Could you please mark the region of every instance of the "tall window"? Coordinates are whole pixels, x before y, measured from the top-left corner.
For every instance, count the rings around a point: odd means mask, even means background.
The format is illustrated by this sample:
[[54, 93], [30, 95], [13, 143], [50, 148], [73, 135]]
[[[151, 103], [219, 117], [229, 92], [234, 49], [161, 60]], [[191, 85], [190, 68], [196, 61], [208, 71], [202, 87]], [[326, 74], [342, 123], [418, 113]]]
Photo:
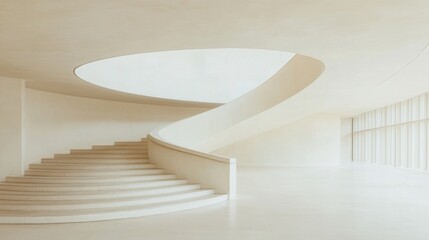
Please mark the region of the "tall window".
[[353, 161], [371, 163], [375, 163], [397, 167], [424, 170], [428, 171], [429, 151], [429, 143], [428, 139], [429, 131], [429, 92], [408, 100], [379, 109], [364, 113], [353, 118]]

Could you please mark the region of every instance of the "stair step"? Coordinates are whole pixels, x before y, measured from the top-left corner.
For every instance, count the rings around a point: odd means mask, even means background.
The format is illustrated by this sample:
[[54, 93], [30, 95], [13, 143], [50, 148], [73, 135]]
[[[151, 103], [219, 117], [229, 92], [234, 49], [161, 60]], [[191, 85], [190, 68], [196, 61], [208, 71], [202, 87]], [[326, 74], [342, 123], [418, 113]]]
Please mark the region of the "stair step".
[[63, 164], [47, 163], [44, 163], [40, 164], [30, 164], [29, 169], [44, 169], [49, 170], [47, 169], [70, 170], [90, 170], [88, 169], [96, 170], [111, 169], [115, 170], [140, 169], [155, 168], [155, 164], [99, 164]]
[[134, 176], [114, 177], [34, 177], [30, 176], [12, 177], [6, 177], [6, 183], [41, 183], [50, 184], [54, 183], [63, 184], [79, 184], [106, 183], [106, 184], [114, 182], [129, 182], [157, 180], [175, 179], [177, 176], [170, 174], [155, 174], [153, 175]]
[[105, 208], [132, 206], [136, 206], [140, 205], [170, 202], [211, 195], [215, 192], [209, 189], [199, 189], [197, 190], [183, 191], [183, 192], [141, 197], [116, 198], [99, 200], [94, 200], [54, 201], [22, 201], [0, 200], [0, 210], [29, 211], [50, 211], [75, 210]]
[[146, 145], [95, 145], [91, 147], [93, 148], [91, 149], [96, 150], [138, 150], [148, 150], [148, 146]]
[[87, 159], [87, 158], [91, 159], [95, 158], [102, 159], [136, 159], [147, 158], [147, 154], [115, 154], [97, 153], [88, 153], [84, 154], [54, 154], [54, 158], [74, 158]]
[[190, 184], [184, 179], [178, 179], [172, 174], [166, 174], [165, 170], [156, 168], [148, 159], [148, 144], [146, 138], [141, 141], [131, 142], [117, 142], [113, 145], [96, 145], [89, 149], [72, 149], [69, 154], [55, 154], [53, 158], [42, 159], [42, 164], [31, 164], [24, 176], [16, 177], [6, 177], [5, 181], [0, 183], [0, 223], [14, 224], [31, 223], [60, 223], [83, 222], [138, 217], [179, 211], [211, 205], [227, 200], [227, 195], [214, 194], [214, 189], [203, 189], [197, 184]]
[[118, 219], [138, 217], [173, 212], [197, 208], [214, 204], [227, 200], [227, 195], [220, 195], [214, 194], [212, 195], [172, 202], [152, 204], [141, 206], [122, 207], [101, 209], [80, 210], [58, 211], [0, 211], [0, 223], [20, 224], [27, 223], [54, 223], [77, 222], [98, 221], [112, 219]]
[[105, 158], [110, 159], [108, 158], [118, 159], [116, 158], [125, 159], [134, 159], [147, 158], [147, 154], [119, 154], [99, 153], [75, 153], [71, 154], [69, 153], [66, 153], [62, 154], [54, 154], [54, 158], [79, 158], [83, 159], [90, 158]]
[[70, 150], [70, 154], [111, 154], [116, 155], [121, 154], [119, 155], [125, 154], [129, 154], [133, 155], [138, 154], [147, 154], [147, 149], [142, 149], [136, 148], [134, 149], [74, 149]]
[[102, 191], [119, 190], [134, 189], [154, 187], [159, 187], [186, 184], [188, 180], [176, 179], [174, 180], [160, 180], [140, 182], [128, 183], [104, 184], [81, 185], [77, 184], [72, 185], [68, 184], [36, 184], [14, 183], [0, 183], [0, 191], [11, 191], [32, 192], [36, 191], [45, 192], [52, 192], [85, 191]]
[[95, 158], [89, 159], [90, 158], [85, 159], [71, 158], [54, 158], [56, 159], [50, 158], [44, 158], [46, 159], [42, 159], [42, 163], [56, 163], [77, 164], [130, 164], [149, 163], [148, 159], [143, 158], [129, 159], [117, 159], [119, 158], [113, 159], [115, 158], [108, 159], [104, 158], [104, 159]]
[[60, 177], [75, 176], [83, 176], [81, 177], [90, 176], [135, 176], [149, 174], [158, 174], [165, 173], [165, 171], [161, 169], [145, 169], [139, 170], [141, 169], [135, 170], [96, 170], [98, 171], [82, 170], [77, 171], [75, 170], [35, 170], [34, 169], [25, 171], [25, 176], [56, 176]]
[[53, 200], [78, 200], [101, 199], [106, 199], [126, 197], [135, 197], [150, 196], [162, 194], [174, 193], [186, 191], [199, 189], [201, 187], [196, 184], [185, 184], [179, 185], [160, 187], [139, 189], [110, 191], [101, 191], [97, 192], [93, 191], [71, 192], [22, 192], [0, 191], [0, 200], [13, 200], [20, 201], [24, 200], [29, 201], [39, 201], [44, 200], [48, 201]]
[[116, 142], [115, 141], [114, 146], [147, 146], [147, 141], [135, 142], [131, 141], [129, 142], [125, 141], [127, 142]]

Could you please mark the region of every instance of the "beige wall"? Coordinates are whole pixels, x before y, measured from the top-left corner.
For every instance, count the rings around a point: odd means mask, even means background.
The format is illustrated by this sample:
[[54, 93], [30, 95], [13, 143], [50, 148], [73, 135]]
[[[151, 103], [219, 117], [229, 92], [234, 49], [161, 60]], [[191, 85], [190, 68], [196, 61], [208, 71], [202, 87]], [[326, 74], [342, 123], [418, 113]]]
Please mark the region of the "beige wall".
[[26, 147], [25, 164], [37, 162], [44, 157], [49, 157], [56, 153], [68, 152], [72, 148], [88, 148], [95, 144], [111, 144], [116, 141], [138, 140], [155, 128], [201, 112], [207, 110], [202, 108], [185, 108], [126, 103], [69, 96], [28, 89], [26, 93]]
[[238, 165], [270, 165], [274, 166], [301, 165], [331, 165], [340, 163], [340, 119], [337, 115], [323, 114], [317, 114], [301, 120], [291, 123], [279, 128], [246, 139], [214, 151], [214, 153], [224, 155], [235, 157]]
[[18, 175], [22, 173], [22, 161], [24, 148], [23, 141], [23, 115], [22, 106], [24, 103], [24, 81], [0, 77], [0, 180], [7, 175]]

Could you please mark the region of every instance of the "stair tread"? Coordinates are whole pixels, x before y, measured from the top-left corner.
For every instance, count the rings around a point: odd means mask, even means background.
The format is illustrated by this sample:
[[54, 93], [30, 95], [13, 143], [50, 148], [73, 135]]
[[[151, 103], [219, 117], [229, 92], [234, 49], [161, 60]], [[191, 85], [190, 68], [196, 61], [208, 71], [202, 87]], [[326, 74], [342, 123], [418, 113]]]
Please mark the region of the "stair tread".
[[[86, 173], [86, 172], [90, 173], [94, 173], [94, 171], [90, 169], [66, 169], [68, 170], [60, 169], [28, 169], [30, 170], [26, 170], [26, 172], [46, 172], [59, 173], [78, 172]], [[100, 173], [119, 172], [144, 172], [152, 170], [163, 170], [159, 168], [146, 168], [144, 169], [99, 169], [95, 172]]]
[[160, 197], [165, 197], [179, 195], [192, 193], [209, 192], [213, 193], [213, 190], [209, 189], [198, 189], [194, 190], [186, 190], [181, 192], [167, 193], [147, 196], [125, 197], [112, 198], [106, 199], [95, 199], [73, 200], [30, 200], [32, 201], [24, 200], [0, 200], [0, 205], [63, 205], [86, 204], [97, 204], [101, 203], [122, 202], [140, 200], [152, 199]]
[[154, 174], [165, 173], [165, 170], [161, 169], [135, 169], [133, 170], [98, 170], [94, 171], [86, 170], [31, 170], [25, 171], [25, 176], [55, 176], [59, 177], [68, 176], [79, 176], [83, 177], [92, 176], [141, 176], [150, 174]]
[[79, 164], [104, 164], [108, 163], [113, 164], [119, 164], [140, 163], [149, 163], [148, 159], [146, 158], [125, 159], [118, 159], [112, 158], [108, 159], [90, 158], [85, 158], [81, 159], [77, 158], [44, 158], [46, 159], [42, 159], [42, 163], [58, 163]]
[[143, 140], [139, 141], [117, 141], [113, 144], [130, 144], [128, 143], [133, 144], [147, 144], [147, 140]]
[[143, 142], [117, 142], [112, 146], [146, 146], [147, 143]]
[[0, 197], [8, 195], [8, 196], [12, 195], [31, 196], [52, 196], [75, 195], [93, 195], [118, 193], [129, 192], [143, 192], [149, 190], [153, 190], [158, 189], [163, 190], [171, 188], [184, 187], [182, 186], [195, 187], [199, 187], [199, 184], [191, 184], [184, 183], [180, 184], [164, 186], [150, 187], [145, 187], [130, 189], [105, 190], [79, 191], [71, 191], [67, 192], [61, 191], [46, 191], [48, 192], [40, 191], [14, 191], [0, 190]]
[[43, 158], [42, 163], [32, 164], [22, 177], [6, 177], [6, 181], [0, 182], [0, 223], [58, 223], [95, 221], [145, 216], [190, 209], [209, 205], [227, 200], [227, 194], [215, 194], [213, 189], [202, 189], [199, 184], [188, 183], [187, 179], [179, 179], [173, 174], [167, 173], [149, 161], [147, 140], [143, 137], [141, 141], [124, 141], [116, 142], [112, 145], [95, 145], [88, 149], [73, 149], [68, 153], [54, 154], [54, 158]]
[[12, 194], [0, 193], [0, 199], [5, 200], [21, 201], [26, 200], [30, 201], [41, 200], [83, 200], [108, 199], [124, 197], [133, 197], [150, 196], [163, 194], [170, 193], [179, 193], [184, 191], [201, 189], [198, 184], [183, 184], [181, 185], [168, 186], [162, 187], [152, 188], [148, 188], [140, 190], [126, 191], [118, 192], [120, 191], [110, 191], [98, 192], [94, 191], [90, 192], [80, 192], [76, 194], [66, 194], [55, 192], [46, 193], [42, 194], [38, 193], [38, 194], [19, 193]]
[[7, 177], [7, 179], [15, 179], [19, 178], [30, 179], [40, 179], [47, 180], [45, 179], [54, 180], [104, 180], [112, 180], [131, 179], [135, 179], [148, 178], [158, 176], [176, 176], [172, 174], [168, 174], [164, 173], [166, 174], [151, 174], [140, 176], [115, 176], [107, 177], [99, 176], [81, 177], [77, 177], [69, 176], [61, 177], [41, 176], [27, 176], [11, 177]]
[[132, 149], [139, 148], [148, 148], [148, 146], [144, 144], [140, 144], [142, 145], [93, 145], [92, 148], [96, 147], [99, 148], [97, 147], [108, 148], [128, 148]]
[[[106, 160], [128, 160], [130, 159], [119, 158], [121, 157], [111, 158], [107, 158], [109, 159], [103, 158], [99, 158], [95, 157], [93, 158], [82, 158], [82, 160], [101, 160], [99, 161]], [[42, 160], [79, 160], [79, 158], [60, 157], [59, 157], [56, 157], [52, 158], [42, 158]], [[148, 158], [142, 157], [138, 158], [134, 158], [131, 160], [148, 160]]]
[[[39, 165], [56, 166], [74, 166], [78, 165], [87, 166], [86, 164], [82, 164], [78, 163], [77, 164], [71, 163], [63, 163], [59, 164], [55, 163], [41, 163], [39, 164], [30, 164], [30, 166], [33, 165]], [[138, 163], [122, 164], [118, 164], [106, 163], [101, 165], [106, 166], [116, 166], [129, 165], [133, 166], [148, 165], [155, 165], [151, 163]]]
[[57, 185], [47, 184], [42, 185], [38, 184], [0, 184], [0, 191], [7, 192], [13, 193], [17, 193], [50, 192], [55, 192], [59, 193], [68, 192], [89, 192], [94, 191], [98, 192], [107, 191], [120, 191], [135, 190], [150, 188], [162, 187], [175, 186], [180, 185], [187, 184], [187, 180], [183, 179], [169, 179], [167, 180], [162, 180], [139, 182], [127, 183], [97, 184], [78, 185], [66, 184]]
[[[148, 150], [148, 146], [146, 145], [138, 145], [134, 146], [130, 145], [131, 146], [115, 145], [95, 145], [90, 148], [75, 148], [70, 150], [73, 151], [105, 151], [103, 150], [111, 151], [115, 150], [126, 151], [131, 150], [129, 151], [133, 151], [140, 150], [138, 151], [144, 150]], [[95, 150], [94, 147], [97, 147]], [[102, 147], [103, 148], [98, 148], [98, 147]]]
[[39, 211], [35, 210], [29, 211], [14, 211], [0, 210], [0, 216], [28, 217], [47, 216], [72, 216], [90, 214], [98, 214], [119, 212], [126, 211], [135, 211], [140, 209], [161, 208], [159, 207], [169, 206], [177, 204], [187, 203], [195, 201], [199, 201], [208, 199], [225, 198], [225, 195], [221, 194], [212, 194], [212, 195], [200, 197], [177, 201], [172, 202], [158, 203], [133, 206], [120, 207], [106, 208], [95, 209], [75, 210], [71, 210], [57, 211], [59, 210], [51, 211]]
[[120, 182], [116, 183], [99, 183], [87, 185], [77, 184], [79, 183], [71, 184], [46, 183], [42, 184], [43, 183], [16, 183], [0, 182], [0, 186], [6, 186], [27, 187], [78, 187], [94, 187], [101, 186], [99, 187], [106, 186], [123, 186], [140, 185], [157, 183], [161, 183], [175, 181], [185, 181], [185, 179], [164, 179], [160, 180], [140, 181], [132, 182], [128, 182], [124, 183]]
[[[119, 158], [130, 157], [143, 158], [141, 157], [147, 155], [147, 153], [129, 153], [131, 154], [125, 153], [117, 153], [117, 154], [98, 152], [88, 152], [86, 153], [70, 153], [54, 154], [54, 158], [57, 157], [62, 157], [69, 158], [89, 156], [92, 157], [97, 156], [99, 157], [104, 155], [108, 156], [112, 156], [112, 158]], [[103, 157], [100, 158], [103, 159]], [[122, 157], [117, 157], [120, 156]]]
[[132, 149], [134, 150], [126, 149], [127, 150], [119, 149], [72, 149], [69, 154], [127, 154], [134, 155], [143, 154], [147, 154], [147, 150], [145, 149]]
[[155, 168], [157, 167], [153, 164], [149, 163], [145, 163], [123, 164], [72, 164], [68, 164], [46, 163], [43, 163], [39, 164], [30, 164], [29, 167], [30, 170], [41, 169], [56, 169], [61, 170], [61, 169], [65, 170], [69, 169], [80, 170], [90, 169], [94, 170], [111, 169], [123, 170], [140, 169], [148, 169]]

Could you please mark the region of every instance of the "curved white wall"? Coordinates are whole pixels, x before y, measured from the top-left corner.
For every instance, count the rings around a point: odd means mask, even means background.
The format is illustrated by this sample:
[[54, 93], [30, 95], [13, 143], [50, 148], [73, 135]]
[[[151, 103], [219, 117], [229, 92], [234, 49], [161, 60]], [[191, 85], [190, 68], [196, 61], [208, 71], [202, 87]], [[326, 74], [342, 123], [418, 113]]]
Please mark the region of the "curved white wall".
[[339, 116], [330, 114], [316, 114], [309, 117], [302, 119], [254, 136], [247, 138], [213, 151], [213, 153], [226, 156], [234, 156], [237, 160], [237, 165], [276, 166], [303, 166], [326, 165], [335, 165], [340, 163], [340, 120]]
[[[171, 143], [177, 144], [184, 147], [199, 149], [205, 151], [210, 151], [218, 148], [220, 146], [215, 144], [205, 145], [212, 138], [226, 131], [232, 131], [235, 126], [262, 113], [269, 114], [269, 110], [295, 95], [312, 83], [323, 72], [324, 68], [323, 63], [316, 59], [300, 55], [295, 55], [292, 59], [271, 78], [255, 89], [230, 103], [224, 105], [214, 109], [187, 119], [182, 120], [164, 128], [159, 131], [159, 136]], [[247, 131], [240, 131], [228, 136], [233, 139], [237, 139], [239, 134], [247, 135]], [[271, 123], [270, 120], [256, 123], [262, 125], [269, 126]], [[295, 116], [301, 118], [306, 116]], [[223, 140], [228, 141], [224, 137]]]
[[25, 164], [37, 162], [44, 157], [50, 157], [55, 153], [66, 153], [72, 148], [88, 148], [95, 144], [111, 144], [115, 141], [139, 140], [147, 135], [151, 130], [172, 122], [206, 111], [206, 108], [191, 108], [162, 106], [117, 102], [69, 96], [28, 89], [26, 89], [26, 103], [25, 134], [26, 144]]

